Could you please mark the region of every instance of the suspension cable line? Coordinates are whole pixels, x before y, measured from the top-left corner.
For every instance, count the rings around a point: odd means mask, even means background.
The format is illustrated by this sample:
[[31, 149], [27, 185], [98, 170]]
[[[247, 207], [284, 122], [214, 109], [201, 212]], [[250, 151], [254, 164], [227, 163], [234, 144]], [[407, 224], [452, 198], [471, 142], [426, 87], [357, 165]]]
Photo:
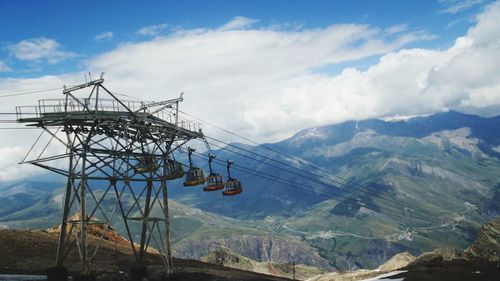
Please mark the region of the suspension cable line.
[[64, 89], [61, 87], [57, 87], [59, 88], [54, 88], [37, 90], [21, 92], [17, 92], [5, 93], [1, 95], [0, 94], [0, 98], [2, 98], [16, 96], [26, 95], [40, 93], [54, 91]]
[[[348, 192], [344, 189], [339, 188], [339, 186], [332, 185], [316, 180], [318, 179], [313, 179], [309, 177], [304, 177], [310, 180], [328, 187], [337, 189], [338, 191], [343, 193], [350, 194], [358, 191], [358, 187], [350, 183], [343, 183], [338, 181], [330, 180], [344, 187], [350, 187], [357, 190], [352, 190]], [[242, 156], [255, 161], [258, 161], [266, 165], [272, 166], [276, 168], [280, 169], [286, 172], [293, 174], [293, 172], [271, 164], [238, 152], [234, 151], [212, 143], [209, 144]], [[376, 194], [376, 192], [369, 189], [365, 189], [364, 192], [382, 198], [387, 201], [394, 202], [392, 203], [400, 204], [399, 201], [393, 199], [389, 197], [383, 196], [379, 194]], [[424, 212], [430, 215], [434, 215], [427, 211], [423, 209], [416, 205], [410, 203], [406, 203], [406, 205], [415, 209], [419, 209]], [[371, 199], [366, 197], [363, 199]], [[359, 193], [358, 196], [362, 196]], [[303, 177], [305, 176], [300, 175]]]
[[206, 136], [205, 137], [207, 138], [224, 144], [227, 146], [242, 150], [253, 155], [275, 162], [282, 165], [307, 174], [312, 175], [316, 177], [322, 178], [329, 181], [333, 182], [333, 183], [345, 185], [345, 182], [341, 182], [337, 180], [324, 176], [316, 174], [306, 170], [298, 168], [290, 164], [286, 163], [283, 162], [270, 157], [259, 154], [248, 149], [243, 148], [239, 146], [219, 140], [212, 137]]
[[[254, 175], [261, 177], [280, 183], [296, 187], [303, 190], [307, 192], [311, 192], [320, 193], [327, 196], [334, 198], [339, 198], [354, 202], [359, 204], [359, 200], [352, 198], [347, 197], [347, 195], [353, 194], [354, 191], [352, 191], [343, 195], [342, 194], [338, 194], [324, 190], [320, 190], [313, 187], [289, 181], [289, 180], [273, 175], [254, 170], [240, 165], [237, 165], [235, 169]], [[436, 223], [440, 222], [435, 220], [436, 216], [426, 210], [422, 209], [418, 207], [414, 207], [414, 210], [419, 211], [421, 215], [417, 216], [421, 219], [428, 222]], [[393, 200], [380, 196], [378, 198], [394, 203], [402, 207], [410, 206], [410, 204], [401, 204], [401, 202]], [[197, 153], [192, 155], [202, 159], [207, 158], [203, 154], [195, 152]], [[355, 194], [358, 198], [367, 199], [371, 199], [363, 195]], [[221, 165], [226, 165], [222, 160], [216, 159], [217, 163]], [[188, 153], [182, 150], [182, 147], [181, 150], [184, 153]], [[344, 190], [340, 189], [338, 190], [342, 192]], [[257, 161], [262, 162], [262, 161], [255, 159]], [[423, 219], [425, 217], [428, 219]], [[395, 206], [392, 208], [396, 208]], [[399, 208], [396, 210], [400, 210]]]
[[[259, 160], [250, 156], [246, 154], [241, 153], [237, 151], [229, 149], [220, 145], [210, 142], [208, 142], [210, 146], [213, 146], [241, 156], [251, 160], [259, 161]], [[263, 163], [267, 165], [281, 170], [291, 174], [296, 174], [296, 172], [293, 172], [282, 167], [271, 163], [267, 163], [263, 161], [260, 161]], [[305, 178], [322, 184], [326, 186], [332, 187], [332, 185], [327, 184], [310, 177], [304, 175], [300, 175]], [[344, 183], [337, 182], [332, 180], [332, 181], [341, 185], [344, 185]], [[298, 170], [302, 172], [307, 172], [307, 171], [300, 169], [295, 168]], [[292, 167], [294, 167], [290, 165], [286, 165]]]
[[[183, 111], [179, 110], [179, 112], [187, 116], [205, 124], [209, 125], [222, 131], [226, 133], [237, 137], [247, 141], [253, 144], [258, 148], [262, 148], [273, 152], [276, 154], [286, 157], [291, 158], [305, 164], [328, 173], [332, 172], [324, 168], [299, 157], [287, 154], [273, 148], [266, 146], [255, 141], [249, 138], [236, 133], [232, 132], [217, 125], [213, 123], [206, 121], [187, 113]], [[341, 180], [348, 181], [350, 180], [335, 175], [331, 175]]]
[[[351, 184], [348, 185], [344, 184], [344, 186], [349, 186], [354, 188], [348, 190], [342, 189], [332, 185], [320, 182], [316, 180], [308, 178], [313, 182], [322, 184], [324, 186], [329, 187], [335, 189], [338, 193], [325, 192], [324, 190], [313, 189], [317, 192], [321, 192], [332, 197], [338, 197], [348, 199], [346, 196], [352, 194], [356, 196], [361, 199], [369, 200], [373, 199], [367, 195], [372, 195], [385, 201], [401, 206], [410, 207], [421, 212], [429, 216], [435, 216], [427, 210], [423, 209], [416, 205], [409, 203], [401, 204], [401, 202], [393, 199], [389, 197], [378, 194], [374, 191], [368, 188], [363, 190], [364, 194], [355, 194], [359, 191], [358, 187]], [[254, 158], [253, 160], [265, 164], [269, 164]], [[266, 174], [271, 177], [275, 177], [277, 176]], [[380, 172], [377, 176], [381, 175], [384, 172]], [[286, 179], [281, 178], [281, 179], [286, 181]], [[359, 202], [356, 200], [350, 200], [353, 201]], [[259, 173], [263, 172], [257, 171]], [[288, 181], [284, 183], [289, 183]]]

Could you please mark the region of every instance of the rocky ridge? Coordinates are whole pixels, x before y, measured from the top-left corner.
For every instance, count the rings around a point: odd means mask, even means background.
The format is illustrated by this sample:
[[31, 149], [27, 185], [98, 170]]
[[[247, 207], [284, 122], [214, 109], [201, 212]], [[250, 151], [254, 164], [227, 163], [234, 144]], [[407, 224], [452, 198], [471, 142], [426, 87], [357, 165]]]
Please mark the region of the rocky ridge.
[[465, 250], [465, 255], [468, 256], [478, 257], [490, 261], [495, 262], [499, 262], [500, 256], [500, 217], [497, 217], [490, 222], [484, 225], [479, 232], [475, 241], [470, 247]]

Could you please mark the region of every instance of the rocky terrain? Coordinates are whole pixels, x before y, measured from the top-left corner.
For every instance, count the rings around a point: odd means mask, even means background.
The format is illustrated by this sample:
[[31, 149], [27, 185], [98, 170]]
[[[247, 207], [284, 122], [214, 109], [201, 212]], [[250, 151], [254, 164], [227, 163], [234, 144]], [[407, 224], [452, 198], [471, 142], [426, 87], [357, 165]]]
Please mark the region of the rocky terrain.
[[295, 277], [297, 279], [302, 280], [325, 273], [325, 270], [317, 267], [303, 265], [303, 264], [282, 263], [272, 262], [258, 262], [246, 257], [237, 254], [228, 248], [222, 247], [211, 252], [207, 255], [201, 258], [202, 261], [213, 264], [250, 271], [276, 276], [291, 278]]
[[419, 256], [415, 257], [408, 253], [401, 253], [394, 256], [385, 263], [374, 270], [358, 270], [350, 272], [336, 272], [319, 275], [310, 279], [312, 281], [325, 281], [329, 280], [346, 281], [362, 280], [397, 270], [402, 270], [402, 273], [393, 276], [390, 278], [403, 278], [407, 281], [434, 280], [481, 280], [488, 281], [499, 280], [500, 274], [500, 217], [498, 217], [483, 226], [477, 234], [477, 237], [473, 244], [464, 251], [451, 247], [442, 247], [430, 252], [426, 252]]
[[273, 237], [268, 235], [260, 236], [244, 235], [233, 235], [220, 239], [212, 239], [210, 238], [198, 241], [194, 241], [181, 245], [175, 245], [174, 250], [174, 254], [184, 258], [195, 259], [199, 259], [208, 254], [213, 250], [220, 246], [230, 249], [239, 254], [260, 262], [289, 263], [293, 262], [300, 264], [314, 265], [321, 268], [330, 268], [328, 261], [320, 256], [318, 252], [312, 247], [293, 239], [288, 240], [284, 237]]
[[[0, 257], [0, 274], [26, 274], [41, 275], [45, 274], [45, 269], [54, 265], [57, 243], [57, 234], [39, 230], [34, 231], [28, 230], [0, 230], [0, 249], [2, 253]], [[204, 263], [199, 261], [174, 258], [174, 273], [171, 280], [218, 280], [227, 281], [231, 280], [254, 281], [277, 281], [286, 279]], [[129, 273], [129, 268], [133, 263], [133, 255], [129, 246], [110, 240], [104, 240], [91, 269], [97, 276], [97, 280], [108, 281], [115, 281], [130, 280]], [[154, 253], [150, 253], [145, 260], [152, 280], [161, 280], [162, 276], [161, 261]], [[79, 264], [78, 255], [74, 249], [67, 255], [66, 264], [70, 275], [78, 275]], [[98, 240], [96, 236], [90, 235], [90, 247], [95, 247]]]
[[[374, 270], [364, 269], [349, 271], [326, 272], [319, 268], [301, 265], [295, 265], [295, 276], [298, 280], [319, 281], [355, 281], [369, 279], [384, 275], [398, 270], [403, 272], [394, 276], [394, 278], [403, 277], [407, 280], [495, 280], [500, 269], [497, 265], [498, 261], [495, 250], [499, 248], [499, 243], [484, 244], [483, 236], [489, 233], [489, 243], [500, 237], [500, 228], [496, 224], [500, 221], [499, 217], [482, 228], [475, 243], [465, 251], [450, 247], [439, 248], [416, 257], [407, 252], [399, 253]], [[251, 259], [239, 255], [226, 248], [220, 248], [203, 257], [201, 261], [223, 266], [289, 278], [293, 276], [293, 265], [288, 263], [284, 264], [265, 262], [257, 262]], [[471, 252], [470, 248], [475, 248], [477, 252]], [[485, 253], [494, 253], [486, 257]]]
[[488, 223], [484, 225], [479, 232], [475, 241], [471, 246], [467, 248], [465, 252], [465, 256], [470, 257], [476, 257], [490, 261], [495, 262], [499, 262], [500, 256], [500, 218], [496, 218]]
[[464, 251], [449, 247], [437, 249], [431, 252], [425, 253], [404, 269], [408, 271], [394, 277], [403, 277], [406, 281], [435, 280], [492, 280], [499, 280], [500, 276], [500, 217], [498, 217], [483, 226], [477, 235], [477, 237], [473, 244]]
[[[500, 230], [500, 216], [483, 226], [477, 234], [475, 242], [464, 251], [451, 247], [442, 247], [415, 257], [407, 252], [397, 254], [374, 270], [364, 269], [346, 271], [326, 272], [321, 268], [299, 264], [268, 262], [259, 262], [247, 257], [242, 256], [221, 245], [204, 256], [199, 261], [174, 258], [175, 273], [172, 280], [286, 280], [278, 278], [295, 278], [299, 280], [322, 281], [330, 280], [347, 281], [364, 280], [397, 270], [403, 271], [394, 278], [405, 278], [405, 280], [494, 280], [499, 276]], [[53, 265], [57, 244], [58, 227], [53, 227], [47, 230], [0, 230], [0, 274], [44, 274], [45, 269]], [[128, 269], [133, 263], [133, 256], [127, 240], [112, 230], [106, 232], [102, 246], [93, 264], [92, 271], [96, 273], [100, 280], [129, 280]], [[146, 260], [152, 281], [162, 279], [161, 261], [154, 251], [150, 251]], [[75, 247], [70, 250], [66, 261], [70, 274], [77, 274], [79, 268], [78, 257]], [[90, 247], [95, 247], [102, 230], [101, 224], [95, 223], [89, 231]]]

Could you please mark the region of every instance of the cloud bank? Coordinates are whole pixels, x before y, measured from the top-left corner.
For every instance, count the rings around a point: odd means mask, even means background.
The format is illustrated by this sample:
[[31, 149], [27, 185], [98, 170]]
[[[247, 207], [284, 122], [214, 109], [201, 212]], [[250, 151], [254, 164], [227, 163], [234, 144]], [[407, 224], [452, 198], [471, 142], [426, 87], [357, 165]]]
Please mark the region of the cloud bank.
[[[424, 32], [404, 32], [402, 26], [390, 34], [380, 29], [366, 25], [348, 24], [333, 25], [323, 28], [286, 31], [270, 28], [248, 29], [255, 20], [237, 18], [217, 29], [180, 30], [170, 35], [145, 42], [124, 44], [115, 50], [95, 57], [88, 62], [89, 68], [95, 71], [104, 71], [116, 91], [139, 97], [146, 97], [158, 100], [171, 98], [182, 91], [186, 93], [185, 110], [199, 117], [262, 140], [276, 140], [304, 127], [342, 120], [345, 116], [315, 117], [329, 104], [324, 101], [339, 92], [335, 89], [325, 88], [318, 92], [318, 87], [325, 83], [317, 79], [324, 76], [313, 73], [315, 68], [343, 62], [357, 60], [394, 51], [411, 42], [429, 39], [430, 35]], [[276, 127], [276, 120], [281, 125]], [[301, 92], [295, 92], [301, 87]]]
[[[498, 43], [500, 7], [498, 2], [489, 6], [478, 16], [476, 24], [450, 48], [443, 50], [417, 49], [400, 49], [407, 43], [434, 38], [424, 32], [406, 32], [407, 26], [401, 25], [384, 30], [365, 25], [349, 24], [334, 25], [323, 28], [292, 31], [274, 30], [270, 28], [249, 29], [247, 23], [245, 29], [185, 30], [147, 42], [127, 44], [111, 52], [96, 57], [89, 62], [90, 69], [105, 71], [116, 89], [134, 95], [160, 99], [165, 99], [183, 90], [186, 94], [185, 109], [192, 114], [262, 141], [275, 141], [290, 135], [302, 128], [344, 121], [393, 115], [409, 115], [424, 114], [453, 108], [458, 110], [480, 112], [482, 108], [500, 105], [499, 66], [500, 52]], [[321, 67], [363, 59], [381, 54], [380, 60], [365, 71], [349, 68], [336, 75], [314, 71]], [[233, 22], [243, 21], [237, 17]]]
[[[442, 50], [403, 47], [409, 43], [432, 39], [432, 35], [421, 31], [413, 32], [405, 25], [398, 25], [385, 29], [360, 24], [341, 24], [312, 29], [286, 30], [262, 27], [251, 29], [252, 20], [238, 18], [218, 28], [182, 30], [144, 42], [123, 44], [114, 50], [86, 60], [87, 67], [95, 73], [106, 71], [106, 88], [142, 99], [164, 100], [176, 97], [181, 91], [185, 92], [182, 109], [193, 115], [259, 141], [276, 141], [289, 136], [301, 129], [355, 119], [378, 118], [394, 115], [417, 115], [452, 109], [476, 113], [482, 113], [500, 107], [500, 27], [500, 1], [486, 7], [472, 27], [449, 48]], [[69, 74], [63, 76], [32, 79], [3, 79], [0, 84], [1, 91], [50, 87], [83, 81], [81, 74]], [[321, 70], [328, 66], [375, 57], [380, 57], [378, 61], [366, 70], [348, 68], [338, 73], [329, 73]], [[219, 132], [205, 125], [205, 133], [219, 137]], [[5, 138], [0, 138], [0, 144], [11, 143]], [[18, 144], [26, 150], [30, 147], [26, 144]], [[24, 97], [16, 103], [34, 98]]]

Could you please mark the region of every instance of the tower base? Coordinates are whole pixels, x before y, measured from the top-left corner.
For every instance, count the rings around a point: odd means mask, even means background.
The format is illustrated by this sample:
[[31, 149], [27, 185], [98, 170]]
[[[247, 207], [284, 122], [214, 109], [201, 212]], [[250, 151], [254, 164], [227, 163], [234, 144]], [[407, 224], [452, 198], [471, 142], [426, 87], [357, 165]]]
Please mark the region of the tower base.
[[47, 279], [47, 281], [68, 281], [68, 272], [66, 267], [60, 266], [56, 266], [54, 267], [50, 267], [46, 269]]
[[135, 281], [140, 281], [144, 279], [145, 277], [147, 280], [148, 276], [147, 267], [142, 265], [134, 265], [136, 266], [131, 266], [130, 269], [131, 279]]

